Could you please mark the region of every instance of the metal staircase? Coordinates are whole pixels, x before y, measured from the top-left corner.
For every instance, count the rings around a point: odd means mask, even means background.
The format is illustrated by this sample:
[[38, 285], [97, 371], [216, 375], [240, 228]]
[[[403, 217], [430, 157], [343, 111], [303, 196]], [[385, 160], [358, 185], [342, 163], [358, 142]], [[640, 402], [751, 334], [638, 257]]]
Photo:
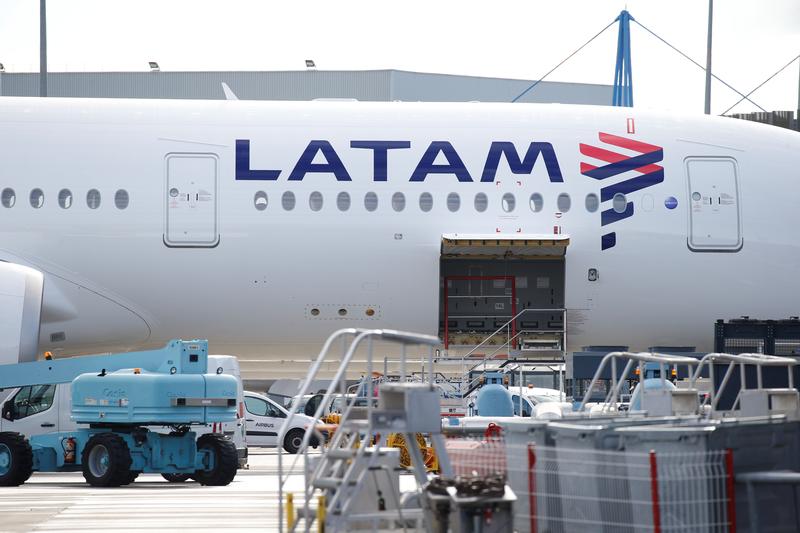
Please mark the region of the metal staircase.
[[[488, 363], [499, 360], [504, 356], [502, 366], [510, 360], [512, 355], [517, 359], [525, 359], [534, 354], [551, 353], [557, 353], [559, 358], [563, 361], [565, 356], [567, 339], [566, 325], [567, 321], [567, 309], [523, 309], [480, 343], [461, 356], [461, 385], [460, 392], [463, 399], [473, 392], [481, 385], [478, 377], [471, 378], [471, 374], [482, 367], [486, 371]], [[547, 333], [553, 333], [559, 337], [558, 344], [551, 347], [555, 349], [537, 349], [535, 341], [526, 346], [525, 338], [529, 334], [539, 334], [543, 332], [523, 329], [516, 330], [511, 326], [528, 314], [541, 313], [543, 312], [556, 312], [562, 314], [561, 330], [548, 330]], [[474, 363], [473, 357], [480, 349], [494, 346], [493, 350]], [[498, 346], [496, 339], [504, 337], [507, 339]]]
[[[313, 430], [306, 432], [300, 451], [288, 469], [284, 467], [282, 451], [279, 447], [279, 496], [281, 503], [279, 515], [282, 532], [286, 524], [283, 508], [285, 485], [299, 457], [303, 456], [305, 481], [304, 498], [298, 518], [289, 530], [294, 531], [301, 527], [307, 533], [317, 516], [324, 517], [326, 530], [339, 531], [371, 525], [402, 523], [422, 520], [422, 509], [403, 509], [399, 492], [385, 495], [390, 499], [391, 507], [368, 512], [356, 509], [366, 486], [365, 477], [369, 475], [392, 476], [386, 465], [386, 457], [398, 451], [384, 447], [390, 433], [404, 434], [418, 486], [428, 482], [424, 461], [419, 448], [413, 444], [417, 433], [429, 433], [438, 457], [441, 472], [450, 472], [441, 431], [438, 390], [434, 385], [434, 372], [428, 372], [428, 382], [409, 382], [406, 372], [406, 348], [415, 345], [427, 348], [429, 368], [433, 369], [433, 349], [441, 343], [437, 337], [390, 330], [349, 329], [338, 330], [328, 339], [311, 369], [279, 435], [280, 442], [291, 422], [300, 400], [325, 362], [337, 340], [342, 342], [341, 362], [331, 384], [313, 416]], [[324, 412], [338, 390], [343, 388], [347, 368], [357, 350], [362, 347], [366, 349], [365, 398], [355, 396], [349, 398], [336, 425], [320, 423]], [[373, 343], [377, 341], [401, 344], [400, 381], [382, 384], [378, 396], [373, 379]], [[309, 444], [313, 436], [324, 442], [324, 432], [333, 433], [322, 454], [315, 457], [309, 454]], [[317, 491], [323, 495], [324, 513], [320, 509], [312, 510], [311, 503]]]

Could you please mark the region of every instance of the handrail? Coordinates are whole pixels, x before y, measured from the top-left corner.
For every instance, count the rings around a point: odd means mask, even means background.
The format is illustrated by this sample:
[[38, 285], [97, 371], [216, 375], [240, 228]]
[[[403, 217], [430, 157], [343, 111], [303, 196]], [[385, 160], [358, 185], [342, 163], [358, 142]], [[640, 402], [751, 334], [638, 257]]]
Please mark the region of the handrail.
[[[323, 438], [316, 426], [325, 410], [346, 374], [347, 367], [362, 342], [367, 339], [371, 345], [367, 355], [367, 411], [371, 414], [373, 401], [372, 372], [372, 340], [376, 337], [386, 341], [402, 344], [402, 368], [405, 375], [405, 346], [411, 344], [429, 346], [428, 360], [429, 368], [433, 369], [433, 346], [438, 346], [441, 342], [438, 337], [394, 330], [382, 329], [344, 328], [335, 332], [326, 340], [299, 393], [292, 402], [289, 414], [281, 427], [278, 436], [279, 500], [279, 520], [281, 532], [284, 526], [282, 502], [283, 498], [283, 487], [288, 478], [283, 477], [282, 443], [301, 401], [328, 355], [334, 341], [341, 338], [343, 342], [342, 346], [344, 354], [340, 361], [340, 365], [329, 387], [315, 411], [311, 424], [311, 428], [305, 432], [303, 440], [291, 466], [290, 471], [294, 469], [302, 452], [306, 465], [308, 465], [308, 450], [312, 435], [318, 438]], [[310, 497], [314, 489], [306, 479], [304, 506], [305, 516], [309, 516]], [[342, 422], [346, 419], [355, 403], [354, 397], [342, 414]], [[429, 371], [429, 381], [432, 387], [434, 383], [434, 374]], [[349, 335], [354, 337], [348, 348], [346, 340]], [[306, 466], [304, 475], [310, 474]], [[308, 519], [306, 525], [308, 530]]]
[[[461, 357], [462, 364], [465, 359], [467, 358], [492, 338], [505, 329], [513, 322], [519, 318], [519, 317], [528, 312], [562, 312], [562, 316], [566, 313], [567, 309], [563, 308], [535, 309], [526, 308], [516, 314], [498, 329], [487, 337], [481, 342]], [[562, 331], [566, 329], [566, 322], [562, 330]]]
[[[700, 360], [696, 370], [689, 380], [693, 388], [701, 375], [702, 369], [706, 364], [709, 369], [709, 378], [711, 382], [710, 396], [711, 410], [716, 410], [722, 392], [726, 387], [734, 369], [734, 365], [738, 364], [740, 371], [740, 389], [731, 408], [735, 408], [741, 396], [741, 391], [747, 389], [745, 365], [755, 365], [757, 370], [757, 389], [763, 388], [763, 379], [762, 366], [785, 366], [787, 370], [789, 388], [794, 388], [794, 379], [792, 367], [800, 362], [792, 358], [754, 353], [733, 354], [721, 353], [708, 353]], [[719, 389], [715, 391], [714, 382], [714, 363], [720, 361], [729, 363], [722, 380]]]
[[[676, 364], [674, 365], [684, 364], [691, 367], [700, 363], [694, 358], [683, 356], [642, 352], [637, 353], [616, 351], [608, 353], [600, 362], [581, 403], [576, 411], [583, 411], [597, 382], [598, 382], [607, 362], [611, 361], [611, 371], [612, 389], [608, 393], [605, 400], [606, 404], [615, 404], [622, 385], [625, 381], [624, 377], [627, 376], [634, 361], [639, 363], [640, 379], [644, 379], [642, 369], [643, 363], [650, 362], [659, 363], [661, 381], [666, 381], [666, 369], [664, 365]], [[624, 369], [618, 383], [616, 362], [618, 358], [625, 358], [629, 360]], [[643, 386], [642, 395], [646, 392]]]
[[[487, 361], [493, 360], [498, 353], [505, 347], [510, 348], [511, 343], [527, 330], [521, 328], [513, 337], [507, 338], [506, 342], [496, 348], [491, 354], [484, 356], [485, 357], [467, 370], [465, 361], [474, 353], [490, 340], [504, 330], [507, 330], [508, 326], [526, 313], [560, 312], [562, 316], [562, 329], [553, 331], [562, 333], [562, 354], [566, 348], [566, 308], [556, 308], [540, 309], [526, 308], [519, 312], [499, 328], [470, 350], [461, 357], [461, 364], [462, 374], [460, 391], [463, 398], [473, 386], [473, 381], [467, 382], [469, 373], [481, 365], [485, 365]], [[466, 381], [466, 387], [463, 386]]]

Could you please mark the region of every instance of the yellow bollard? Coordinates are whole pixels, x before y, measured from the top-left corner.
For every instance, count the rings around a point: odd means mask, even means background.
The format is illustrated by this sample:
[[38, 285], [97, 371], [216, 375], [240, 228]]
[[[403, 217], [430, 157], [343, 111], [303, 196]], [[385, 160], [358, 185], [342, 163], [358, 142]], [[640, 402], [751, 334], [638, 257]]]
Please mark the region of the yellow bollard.
[[325, 519], [326, 515], [325, 502], [325, 496], [321, 494], [318, 498], [317, 517], [317, 522], [318, 526], [317, 529], [318, 533], [324, 533], [325, 529]]
[[287, 528], [290, 532], [294, 525], [294, 514], [293, 494], [288, 492], [286, 500], [286, 513]]

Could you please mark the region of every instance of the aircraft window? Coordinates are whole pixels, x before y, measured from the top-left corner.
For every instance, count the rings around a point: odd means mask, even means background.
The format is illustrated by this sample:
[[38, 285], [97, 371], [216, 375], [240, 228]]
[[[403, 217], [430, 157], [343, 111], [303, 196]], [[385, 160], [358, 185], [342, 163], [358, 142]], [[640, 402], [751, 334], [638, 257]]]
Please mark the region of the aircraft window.
[[477, 212], [483, 212], [487, 209], [488, 205], [488, 199], [485, 193], [477, 193], [474, 200], [474, 206]]
[[337, 206], [340, 211], [345, 211], [349, 210], [351, 203], [351, 199], [348, 193], [343, 191], [338, 194], [337, 199]]
[[425, 192], [420, 195], [419, 200], [419, 205], [420, 209], [424, 212], [428, 212], [432, 210], [433, 204], [433, 198], [431, 194], [427, 192]]
[[539, 193], [533, 193], [529, 199], [530, 209], [534, 212], [540, 212], [543, 208], [543, 196]]
[[613, 198], [612, 203], [612, 207], [615, 212], [620, 213], [624, 213], [627, 207], [627, 199], [625, 195], [621, 193], [616, 193]]
[[597, 194], [591, 193], [586, 196], [585, 204], [587, 212], [596, 212], [599, 206], [599, 200]]
[[15, 191], [10, 188], [6, 188], [2, 191], [2, 195], [0, 197], [0, 201], [2, 201], [2, 205], [7, 208], [12, 208], [15, 204], [16, 198]]
[[569, 211], [571, 207], [571, 200], [570, 196], [566, 193], [560, 193], [557, 199], [557, 206], [559, 211], [565, 213]]
[[376, 210], [378, 206], [378, 198], [375, 192], [367, 192], [364, 198], [364, 205], [366, 210], [371, 212]]
[[323, 197], [321, 193], [317, 191], [313, 191], [309, 197], [309, 205], [312, 211], [320, 211], [323, 206]]
[[447, 199], [447, 207], [449, 211], [454, 212], [458, 211], [460, 207], [460, 198], [458, 194], [453, 192], [453, 193], [448, 194]]
[[101, 196], [100, 192], [96, 189], [92, 189], [88, 191], [86, 199], [88, 207], [91, 209], [96, 209], [100, 206], [101, 200]]
[[289, 211], [293, 210], [296, 202], [294, 193], [291, 191], [285, 191], [282, 196], [282, 206], [284, 210]]
[[68, 189], [63, 189], [59, 192], [58, 199], [58, 203], [61, 208], [66, 209], [70, 208], [73, 202], [73, 197], [71, 191]]
[[405, 198], [404, 194], [400, 192], [395, 192], [392, 197], [392, 207], [395, 211], [399, 212], [404, 210], [405, 206]]
[[505, 193], [502, 198], [502, 207], [505, 212], [513, 212], [515, 208], [515, 199], [514, 195], [510, 193]]
[[42, 190], [38, 188], [31, 190], [29, 200], [32, 207], [37, 209], [42, 207], [44, 203], [44, 194]]
[[123, 189], [120, 189], [116, 191], [114, 199], [115, 205], [118, 209], [123, 210], [127, 208], [129, 204], [129, 195], [127, 191]]
[[254, 205], [257, 210], [262, 211], [266, 209], [268, 205], [268, 198], [267, 194], [263, 191], [257, 191], [254, 196]]

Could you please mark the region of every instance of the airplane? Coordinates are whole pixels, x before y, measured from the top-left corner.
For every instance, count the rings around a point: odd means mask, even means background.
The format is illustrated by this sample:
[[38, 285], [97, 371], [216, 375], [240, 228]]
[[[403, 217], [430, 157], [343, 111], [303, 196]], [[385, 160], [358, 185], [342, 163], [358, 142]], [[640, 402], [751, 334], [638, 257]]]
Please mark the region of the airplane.
[[[150, 348], [174, 338], [208, 338], [213, 352], [239, 355], [245, 375], [301, 374], [331, 331], [344, 327], [393, 328], [442, 336], [442, 353], [460, 353], [526, 309], [536, 309], [513, 320], [513, 333], [570, 352], [587, 345], [693, 346], [699, 351], [712, 350], [714, 320], [739, 316], [782, 318], [800, 314], [795, 288], [800, 274], [800, 238], [795, 228], [800, 141], [798, 132], [721, 117], [687, 116], [638, 109], [548, 104], [438, 103], [326, 101], [295, 102], [37, 98], [0, 98], [0, 262], [0, 286], [6, 286], [0, 309], [8, 324], [26, 324], [27, 338], [4, 352], [24, 361], [47, 349], [58, 356]], [[27, 295], [41, 293], [40, 317]]]

